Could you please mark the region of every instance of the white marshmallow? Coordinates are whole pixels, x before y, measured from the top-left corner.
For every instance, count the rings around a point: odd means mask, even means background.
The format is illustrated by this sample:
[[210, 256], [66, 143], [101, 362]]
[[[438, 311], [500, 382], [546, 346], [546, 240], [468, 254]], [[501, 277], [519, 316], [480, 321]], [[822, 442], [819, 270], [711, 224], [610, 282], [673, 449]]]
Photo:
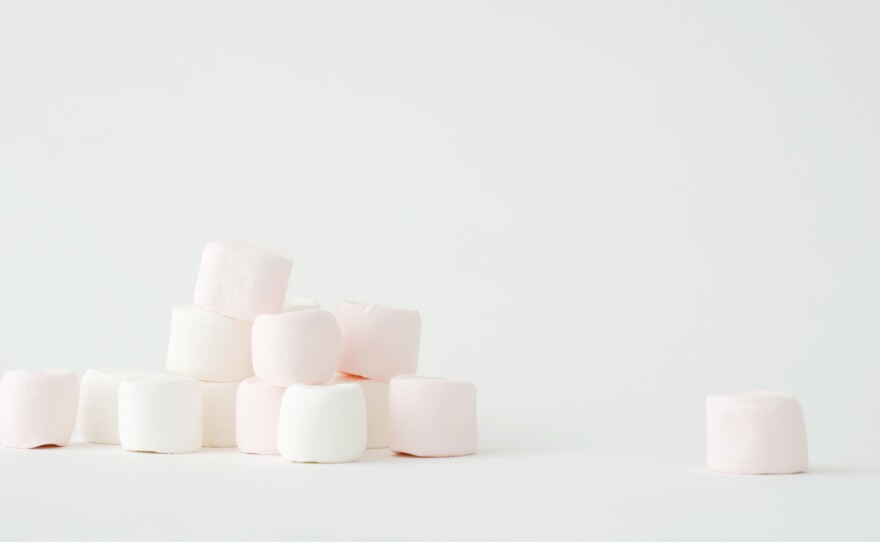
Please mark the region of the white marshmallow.
[[79, 382], [76, 374], [68, 370], [45, 370], [41, 371], [13, 370], [5, 373], [0, 381], [0, 441], [4, 446], [14, 448], [34, 448], [45, 445], [64, 446], [68, 444], [76, 422]]
[[197, 451], [202, 447], [203, 415], [203, 401], [200, 383], [192, 378], [180, 376], [126, 378], [119, 387], [119, 430], [121, 447], [127, 450], [166, 453], [185, 453]]
[[364, 304], [344, 301], [338, 305], [335, 314], [342, 332], [342, 343], [337, 370], [344, 373], [359, 375], [371, 379], [387, 381], [398, 375], [415, 373], [418, 363], [421, 323], [420, 314], [415, 310], [399, 309], [380, 305]]
[[236, 447], [235, 436], [236, 396], [240, 382], [201, 382], [203, 401], [203, 447]]
[[288, 297], [285, 302], [282, 312], [291, 312], [301, 310], [318, 310], [321, 308], [319, 303], [314, 299], [310, 298]]
[[356, 376], [342, 373], [336, 373], [331, 380], [330, 384], [347, 383], [354, 383], [360, 385], [364, 393], [367, 413], [367, 449], [387, 448], [389, 444], [389, 382], [371, 380]]
[[138, 372], [112, 369], [89, 369], [82, 378], [80, 389], [79, 414], [79, 429], [80, 437], [85, 441], [94, 443], [119, 445], [118, 403], [118, 393], [121, 382], [127, 378], [142, 376], [160, 376], [159, 373]]
[[710, 469], [723, 472], [743, 474], [786, 474], [804, 472], [808, 467], [806, 428], [800, 403], [790, 394], [782, 392], [749, 392], [744, 394], [706, 396], [707, 449], [707, 464]]
[[286, 460], [297, 462], [336, 463], [356, 461], [363, 453], [366, 445], [367, 430], [365, 400], [362, 388], [355, 384], [339, 384], [330, 386], [294, 384], [287, 388], [282, 400], [278, 431], [278, 450]]
[[339, 355], [340, 345], [340, 330], [335, 318], [330, 312], [318, 310], [303, 310], [287, 313], [258, 316], [254, 322], [252, 336], [253, 369], [256, 375], [263, 380], [275, 386], [286, 386], [294, 383], [317, 384], [327, 383], [331, 378]]
[[281, 250], [257, 243], [245, 241], [218, 241], [209, 243], [204, 248], [194, 294], [194, 303], [201, 308], [241, 320], [253, 321], [257, 315], [278, 313], [282, 311], [293, 260]]
[[168, 370], [204, 381], [221, 382], [240, 381], [254, 375], [251, 360], [251, 322], [239, 320], [210, 312], [191, 305], [173, 307], [166, 365]]

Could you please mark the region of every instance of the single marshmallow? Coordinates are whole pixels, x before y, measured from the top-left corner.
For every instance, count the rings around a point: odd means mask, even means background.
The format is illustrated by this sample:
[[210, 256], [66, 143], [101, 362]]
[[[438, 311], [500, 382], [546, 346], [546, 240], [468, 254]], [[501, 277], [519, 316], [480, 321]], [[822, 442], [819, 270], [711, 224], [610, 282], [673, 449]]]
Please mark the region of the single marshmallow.
[[358, 375], [371, 379], [387, 381], [400, 374], [412, 374], [416, 372], [418, 361], [421, 321], [418, 311], [394, 308], [378, 305], [342, 302], [337, 307], [335, 314], [342, 332], [342, 345], [337, 370], [341, 372]]
[[355, 384], [339, 384], [330, 386], [293, 384], [285, 391], [282, 401], [278, 430], [278, 450], [286, 460], [297, 462], [336, 463], [356, 461], [363, 453], [366, 445], [367, 431], [366, 412], [364, 394], [361, 387]]
[[255, 376], [242, 382], [238, 388], [236, 401], [235, 440], [239, 450], [245, 453], [272, 455], [278, 455], [277, 441], [278, 421], [285, 388], [271, 385]]
[[331, 380], [330, 384], [347, 383], [354, 383], [360, 385], [364, 393], [367, 413], [367, 449], [387, 448], [389, 444], [388, 396], [389, 382], [365, 379], [357, 376], [340, 373], [336, 373]]
[[77, 413], [79, 389], [79, 382], [76, 374], [68, 370], [45, 370], [41, 371], [13, 370], [5, 373], [0, 381], [0, 441], [4, 446], [12, 448], [33, 448], [45, 445], [64, 446], [68, 444], [74, 429]]
[[314, 299], [310, 298], [288, 297], [285, 302], [282, 312], [291, 312], [301, 310], [308, 310], [313, 309], [317, 310], [321, 308], [319, 303]]
[[706, 397], [707, 451], [707, 465], [711, 470], [741, 474], [787, 474], [803, 472], [808, 468], [807, 440], [805, 423], [800, 403], [793, 395], [783, 392], [768, 392], [763, 391], [732, 395], [711, 395]]
[[477, 447], [476, 390], [474, 384], [437, 378], [410, 376], [399, 376], [390, 381], [389, 393], [390, 450], [422, 457], [446, 457], [467, 455], [475, 452]]
[[235, 436], [236, 396], [240, 382], [201, 382], [203, 401], [203, 447], [236, 447]]
[[218, 241], [209, 243], [204, 248], [194, 294], [194, 303], [201, 308], [241, 320], [253, 321], [256, 315], [278, 313], [282, 311], [293, 260], [281, 250], [257, 243], [245, 241]]
[[254, 375], [251, 360], [251, 322], [231, 318], [204, 310], [191, 305], [173, 307], [166, 365], [168, 370], [204, 381], [222, 382], [239, 381]]
[[253, 367], [256, 376], [273, 385], [286, 386], [294, 383], [317, 384], [327, 383], [332, 376], [340, 350], [340, 329], [333, 315], [327, 311], [315, 310], [303, 310], [293, 312], [258, 316], [253, 324], [252, 341]]
[[201, 385], [196, 379], [183, 376], [161, 376], [157, 377], [137, 377], [123, 380], [119, 389], [119, 431], [121, 447], [127, 450], [166, 453], [185, 453], [197, 451], [202, 447], [203, 417], [203, 402]]
[[84, 441], [102, 444], [119, 444], [118, 401], [118, 394], [120, 385], [123, 379], [140, 376], [161, 376], [157, 373], [138, 372], [113, 369], [88, 369], [81, 379], [79, 399], [79, 434]]

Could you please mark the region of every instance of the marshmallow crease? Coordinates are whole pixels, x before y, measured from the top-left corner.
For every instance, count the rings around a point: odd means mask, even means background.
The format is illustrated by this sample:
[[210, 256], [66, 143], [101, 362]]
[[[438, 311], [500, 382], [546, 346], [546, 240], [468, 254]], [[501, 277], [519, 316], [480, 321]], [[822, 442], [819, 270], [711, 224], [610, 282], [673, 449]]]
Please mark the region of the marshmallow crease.
[[0, 441], [4, 446], [14, 448], [34, 448], [46, 445], [66, 446], [69, 442], [75, 426], [78, 406], [79, 382], [76, 373], [66, 370], [43, 370], [39, 371], [13, 370], [5, 373], [0, 381]]
[[277, 441], [278, 425], [282, 399], [286, 388], [274, 386], [256, 377], [242, 381], [237, 391], [236, 404], [235, 439], [238, 449], [245, 453], [265, 455], [278, 455]]
[[79, 434], [84, 441], [101, 444], [119, 445], [118, 398], [119, 388], [123, 380], [127, 378], [149, 376], [161, 376], [157, 373], [153, 373], [107, 369], [88, 369], [81, 379], [79, 399]]
[[202, 447], [203, 423], [203, 400], [201, 385], [196, 379], [182, 376], [128, 378], [121, 383], [119, 391], [119, 423], [120, 445], [127, 450], [173, 454], [198, 451]]
[[333, 315], [327, 311], [315, 310], [303, 310], [292, 312], [258, 316], [254, 322], [252, 337], [253, 368], [256, 376], [273, 385], [286, 386], [294, 383], [321, 384], [328, 382], [332, 376], [339, 354], [341, 337], [339, 327]]
[[166, 364], [168, 370], [196, 378], [203, 381], [222, 382], [240, 381], [253, 376], [251, 338], [252, 322], [239, 320], [201, 309], [192, 305], [186, 305], [172, 308], [171, 326]]
[[421, 323], [420, 314], [415, 310], [399, 309], [380, 305], [364, 304], [345, 301], [338, 305], [335, 314], [342, 332], [342, 344], [337, 371], [356, 375], [371, 379], [388, 381], [398, 375], [415, 373], [418, 363]]
[[333, 385], [317, 385], [295, 384], [288, 387], [283, 396], [278, 429], [278, 450], [286, 460], [295, 462], [336, 463], [356, 461], [363, 453], [366, 447], [367, 431], [367, 421], [364, 394], [361, 387], [356, 384], [345, 383]]
[[236, 447], [235, 434], [236, 406], [236, 397], [240, 382], [200, 382], [203, 400], [203, 447]]
[[204, 248], [194, 293], [194, 304], [201, 308], [240, 320], [253, 321], [257, 315], [278, 313], [282, 311], [293, 260], [281, 250], [254, 242], [233, 240], [208, 243]]
[[472, 383], [454, 381], [438, 378], [411, 376], [398, 376], [389, 383], [390, 450], [422, 457], [446, 457], [467, 455], [475, 452], [477, 447], [476, 389]]
[[387, 448], [389, 444], [389, 407], [388, 396], [389, 382], [366, 379], [358, 376], [341, 373], [336, 373], [331, 380], [330, 384], [351, 383], [359, 385], [364, 393], [367, 416], [367, 449]]
[[706, 397], [707, 467], [716, 471], [739, 474], [792, 474], [806, 471], [808, 467], [806, 427], [800, 403], [793, 395], [783, 392], [765, 392], [761, 391], [732, 395], [711, 395]]

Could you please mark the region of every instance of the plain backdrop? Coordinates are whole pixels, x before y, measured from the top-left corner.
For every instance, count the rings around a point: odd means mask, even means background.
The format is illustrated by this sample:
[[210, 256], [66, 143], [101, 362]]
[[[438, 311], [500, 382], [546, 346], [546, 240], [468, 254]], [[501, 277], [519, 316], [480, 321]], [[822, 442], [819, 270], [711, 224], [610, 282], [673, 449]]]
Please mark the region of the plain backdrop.
[[[0, 454], [0, 529], [22, 536], [108, 535], [133, 527], [151, 537], [198, 516], [201, 527], [179, 536], [207, 536], [222, 516], [223, 534], [344, 538], [612, 538], [799, 537], [880, 539], [880, 159], [880, 8], [873, 2], [299, 2], [163, 1], [1, 2], [0, 13], [0, 368], [164, 368], [171, 306], [190, 302], [201, 250], [211, 239], [244, 238], [279, 246], [295, 257], [289, 293], [318, 299], [326, 309], [345, 299], [419, 308], [424, 319], [419, 373], [475, 381], [479, 390], [481, 453], [467, 459], [418, 462], [372, 454], [375, 461], [300, 471], [316, 493], [296, 481], [277, 482], [299, 467], [255, 460], [229, 451], [160, 458], [89, 446]], [[722, 477], [703, 470], [703, 396], [754, 389], [786, 389], [801, 398], [807, 421], [814, 472], [800, 477]], [[87, 520], [105, 509], [119, 522], [105, 532]], [[56, 532], [39, 518], [44, 506], [61, 514]], [[227, 501], [212, 480], [212, 467], [228, 476]]]

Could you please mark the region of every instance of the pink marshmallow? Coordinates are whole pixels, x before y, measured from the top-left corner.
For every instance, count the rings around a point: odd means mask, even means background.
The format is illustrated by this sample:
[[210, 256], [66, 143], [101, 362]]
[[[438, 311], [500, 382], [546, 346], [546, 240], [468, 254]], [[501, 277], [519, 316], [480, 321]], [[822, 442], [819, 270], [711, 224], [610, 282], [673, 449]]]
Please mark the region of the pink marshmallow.
[[389, 409], [390, 447], [391, 451], [424, 457], [446, 457], [467, 455], [475, 452], [477, 447], [476, 390], [474, 384], [437, 378], [413, 376], [398, 376], [391, 380], [389, 387]]
[[349, 302], [342, 302], [337, 307], [335, 314], [342, 332], [342, 344], [337, 371], [360, 376], [371, 379], [388, 381], [398, 375], [416, 373], [418, 362], [421, 322], [418, 311], [394, 308], [378, 305]]
[[282, 311], [293, 260], [283, 251], [262, 244], [245, 241], [218, 241], [207, 244], [204, 248], [194, 294], [194, 304], [203, 309], [241, 320], [252, 321], [260, 314], [278, 313]]
[[79, 383], [76, 373], [68, 370], [48, 370], [40, 371], [15, 370], [5, 373], [0, 383], [0, 440], [4, 446], [14, 448], [33, 448], [45, 445], [64, 446], [68, 444], [74, 429], [78, 409]]
[[339, 355], [340, 345], [340, 329], [333, 315], [327, 311], [315, 310], [303, 310], [287, 313], [258, 316], [254, 322], [252, 333], [252, 355], [254, 374], [274, 386], [287, 386], [294, 383], [315, 384], [324, 384], [330, 380]]
[[254, 376], [242, 382], [239, 386], [236, 398], [235, 413], [235, 441], [239, 450], [245, 453], [268, 455], [278, 455], [277, 440], [277, 434], [281, 403], [286, 388], [274, 386]]

